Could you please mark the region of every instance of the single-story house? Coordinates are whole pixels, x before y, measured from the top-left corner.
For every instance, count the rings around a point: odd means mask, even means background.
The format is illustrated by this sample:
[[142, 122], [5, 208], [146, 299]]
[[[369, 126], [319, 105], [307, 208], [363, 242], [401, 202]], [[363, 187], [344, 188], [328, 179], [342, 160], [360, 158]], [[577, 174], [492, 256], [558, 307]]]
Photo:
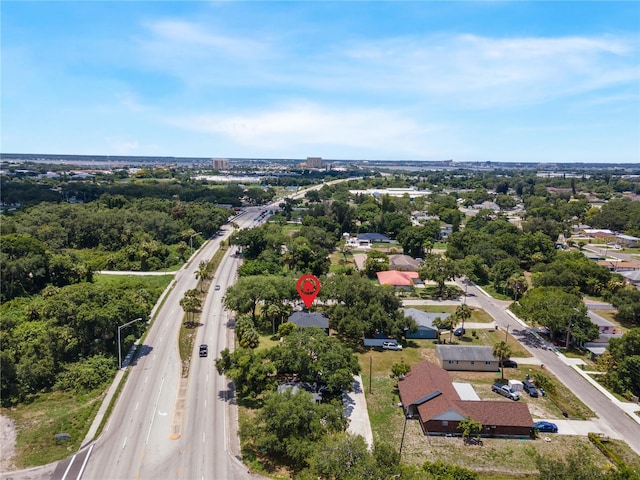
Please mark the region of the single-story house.
[[390, 270], [407, 271], [417, 271], [420, 267], [420, 262], [408, 255], [400, 254], [394, 254], [388, 256], [389, 260], [389, 264]]
[[377, 272], [377, 279], [381, 285], [390, 285], [396, 287], [412, 287], [416, 284], [414, 282], [420, 278], [418, 272], [408, 271], [389, 270], [387, 271]]
[[640, 270], [636, 270], [634, 271], [630, 271], [621, 273], [622, 276], [625, 277], [628, 283], [638, 286], [640, 289]]
[[436, 345], [436, 351], [441, 363], [442, 369], [453, 371], [492, 371], [494, 372], [499, 370], [499, 358], [493, 355], [491, 346], [468, 346], [446, 345]]
[[413, 318], [416, 322], [418, 326], [418, 330], [415, 332], [411, 332], [407, 331], [405, 334], [405, 338], [410, 339], [438, 339], [438, 328], [432, 324], [437, 317], [444, 319], [450, 316], [450, 313], [427, 312], [413, 308], [408, 308], [404, 310], [405, 316]]
[[294, 382], [287, 382], [278, 384], [277, 391], [280, 395], [289, 390], [293, 396], [299, 391], [302, 390], [310, 392], [315, 403], [320, 403], [322, 400], [322, 394], [316, 392], [313, 385], [308, 383]]
[[503, 401], [462, 400], [453, 384], [447, 371], [428, 361], [414, 365], [406, 376], [397, 383], [403, 409], [407, 418], [418, 419], [424, 435], [462, 435], [457, 425], [468, 417], [483, 424], [482, 436], [506, 436], [529, 437], [533, 423], [527, 404], [523, 402]]
[[300, 327], [307, 328], [315, 327], [324, 330], [329, 335], [329, 319], [325, 314], [316, 312], [293, 311], [288, 318], [288, 321]]
[[614, 232], [608, 229], [598, 229], [589, 228], [582, 230], [582, 234], [586, 236], [591, 238], [602, 239], [614, 238], [615, 236]]
[[640, 238], [628, 235], [620, 234], [619, 234], [615, 236], [616, 242], [619, 245], [627, 247], [637, 247], [639, 246]]
[[446, 223], [440, 226], [440, 237], [443, 239], [447, 239], [449, 235], [453, 234], [453, 225], [451, 224]]
[[599, 334], [615, 334], [616, 325], [608, 320], [590, 310], [586, 313], [591, 321], [598, 326]]
[[391, 239], [386, 235], [378, 233], [362, 233], [357, 236], [358, 242], [368, 241], [370, 244], [375, 242], [380, 243], [390, 243]]
[[603, 266], [614, 272], [626, 272], [631, 271], [640, 270], [640, 263], [634, 261], [618, 260], [601, 260], [597, 261], [597, 265]]

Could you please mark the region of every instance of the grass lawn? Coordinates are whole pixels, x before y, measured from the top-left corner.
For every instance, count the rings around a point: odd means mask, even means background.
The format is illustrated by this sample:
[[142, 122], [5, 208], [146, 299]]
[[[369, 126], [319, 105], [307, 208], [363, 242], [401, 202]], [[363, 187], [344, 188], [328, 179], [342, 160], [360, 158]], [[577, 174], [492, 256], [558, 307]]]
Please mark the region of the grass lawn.
[[[601, 464], [605, 462], [603, 455], [583, 437], [560, 436], [550, 436], [552, 441], [507, 439], [484, 439], [484, 446], [464, 446], [460, 438], [424, 436], [417, 420], [408, 420], [406, 426], [402, 455], [403, 462], [417, 465], [434, 458], [476, 470], [484, 480], [498, 480], [506, 478], [536, 478], [535, 454], [550, 455], [576, 448], [584, 448], [585, 455], [594, 456]], [[359, 356], [374, 441], [385, 441], [399, 448], [402, 438], [404, 419], [395, 380], [390, 378], [391, 367], [402, 360], [411, 365], [424, 360], [436, 361], [435, 349], [410, 347], [398, 352], [372, 350]], [[451, 377], [457, 381], [472, 382], [481, 398], [498, 399], [489, 387], [498, 373], [470, 372], [454, 372]], [[522, 399], [528, 403], [533, 416], [544, 413], [551, 417], [562, 418], [560, 410], [549, 397], [535, 399], [531, 398]], [[563, 402], [569, 404], [580, 403], [577, 399], [569, 400], [564, 396], [571, 392], [562, 391], [559, 395]], [[516, 372], [518, 378], [526, 374], [524, 369], [507, 369], [506, 373], [511, 376]], [[371, 391], [368, 385], [371, 379]]]
[[498, 292], [491, 284], [486, 284], [488, 285], [478, 285], [485, 291], [494, 298], [498, 300], [503, 300], [508, 301], [513, 300], [513, 298]]
[[157, 290], [160, 294], [173, 280], [173, 275], [134, 275], [116, 275], [94, 274], [93, 278], [93, 282], [98, 285], [115, 286], [130, 286], [128, 287], [142, 285], [147, 289]]
[[[100, 406], [108, 386], [103, 390], [97, 390], [84, 394], [78, 394], [74, 392], [55, 392], [39, 394], [32, 403], [24, 403], [12, 408], [2, 408], [2, 414], [11, 418], [15, 423], [17, 434], [16, 448], [13, 460], [16, 467], [20, 469], [47, 464], [64, 458], [78, 450]], [[56, 442], [55, 437], [56, 433], [69, 433], [71, 441]]]
[[[412, 304], [411, 308], [432, 313], [455, 313], [457, 307], [452, 305], [419, 305], [413, 306]], [[470, 320], [467, 322], [478, 323], [485, 323], [489, 324], [494, 323], [494, 319], [485, 311], [482, 309], [471, 307], [472, 313]]]

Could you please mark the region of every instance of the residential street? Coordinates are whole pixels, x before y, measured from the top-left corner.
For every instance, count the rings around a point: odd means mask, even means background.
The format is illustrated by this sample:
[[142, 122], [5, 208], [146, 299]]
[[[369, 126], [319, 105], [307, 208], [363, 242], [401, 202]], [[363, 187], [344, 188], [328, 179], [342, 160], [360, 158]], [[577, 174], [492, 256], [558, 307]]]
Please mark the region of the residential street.
[[[574, 362], [551, 350], [545, 350], [541, 348], [531, 348], [527, 344], [522, 345], [533, 355], [591, 409], [599, 416], [618, 437], [624, 439], [633, 450], [640, 455], [640, 424], [629, 416], [623, 407], [631, 409], [640, 410], [640, 405], [628, 404], [621, 406], [619, 402], [603, 393], [580, 374], [570, 364]], [[468, 292], [475, 294], [474, 300], [495, 319], [500, 329], [509, 328], [510, 332], [522, 329], [527, 326], [506, 310], [510, 302], [496, 300], [489, 296], [481, 289], [472, 284], [468, 284]], [[460, 287], [464, 288], [464, 284], [460, 283]], [[516, 338], [520, 337], [516, 334]]]

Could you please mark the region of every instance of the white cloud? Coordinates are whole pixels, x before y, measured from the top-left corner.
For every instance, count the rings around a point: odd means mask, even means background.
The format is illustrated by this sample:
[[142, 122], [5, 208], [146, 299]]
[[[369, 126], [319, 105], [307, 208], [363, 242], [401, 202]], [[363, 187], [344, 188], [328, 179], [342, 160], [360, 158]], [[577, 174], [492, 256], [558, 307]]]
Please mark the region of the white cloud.
[[345, 149], [352, 150], [388, 152], [393, 151], [401, 156], [424, 155], [429, 141], [439, 129], [437, 126], [421, 124], [402, 112], [377, 109], [337, 108], [329, 108], [306, 102], [299, 102], [269, 111], [234, 114], [198, 114], [166, 119], [168, 123], [190, 131], [201, 132], [221, 137], [236, 145], [254, 150], [277, 152], [299, 150], [315, 145], [333, 146], [338, 145]]
[[140, 146], [138, 140], [125, 139], [121, 138], [108, 137], [105, 139], [110, 151], [117, 155], [128, 155], [135, 154], [140, 151]]

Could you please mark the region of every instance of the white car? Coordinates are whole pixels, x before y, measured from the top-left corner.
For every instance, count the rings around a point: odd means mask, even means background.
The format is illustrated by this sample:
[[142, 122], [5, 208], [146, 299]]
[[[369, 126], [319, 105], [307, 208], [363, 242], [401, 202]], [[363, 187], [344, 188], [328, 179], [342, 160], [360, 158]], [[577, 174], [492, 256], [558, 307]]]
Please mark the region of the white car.
[[397, 343], [393, 341], [387, 341], [383, 343], [383, 349], [392, 350], [402, 350], [403, 348], [402, 346]]

